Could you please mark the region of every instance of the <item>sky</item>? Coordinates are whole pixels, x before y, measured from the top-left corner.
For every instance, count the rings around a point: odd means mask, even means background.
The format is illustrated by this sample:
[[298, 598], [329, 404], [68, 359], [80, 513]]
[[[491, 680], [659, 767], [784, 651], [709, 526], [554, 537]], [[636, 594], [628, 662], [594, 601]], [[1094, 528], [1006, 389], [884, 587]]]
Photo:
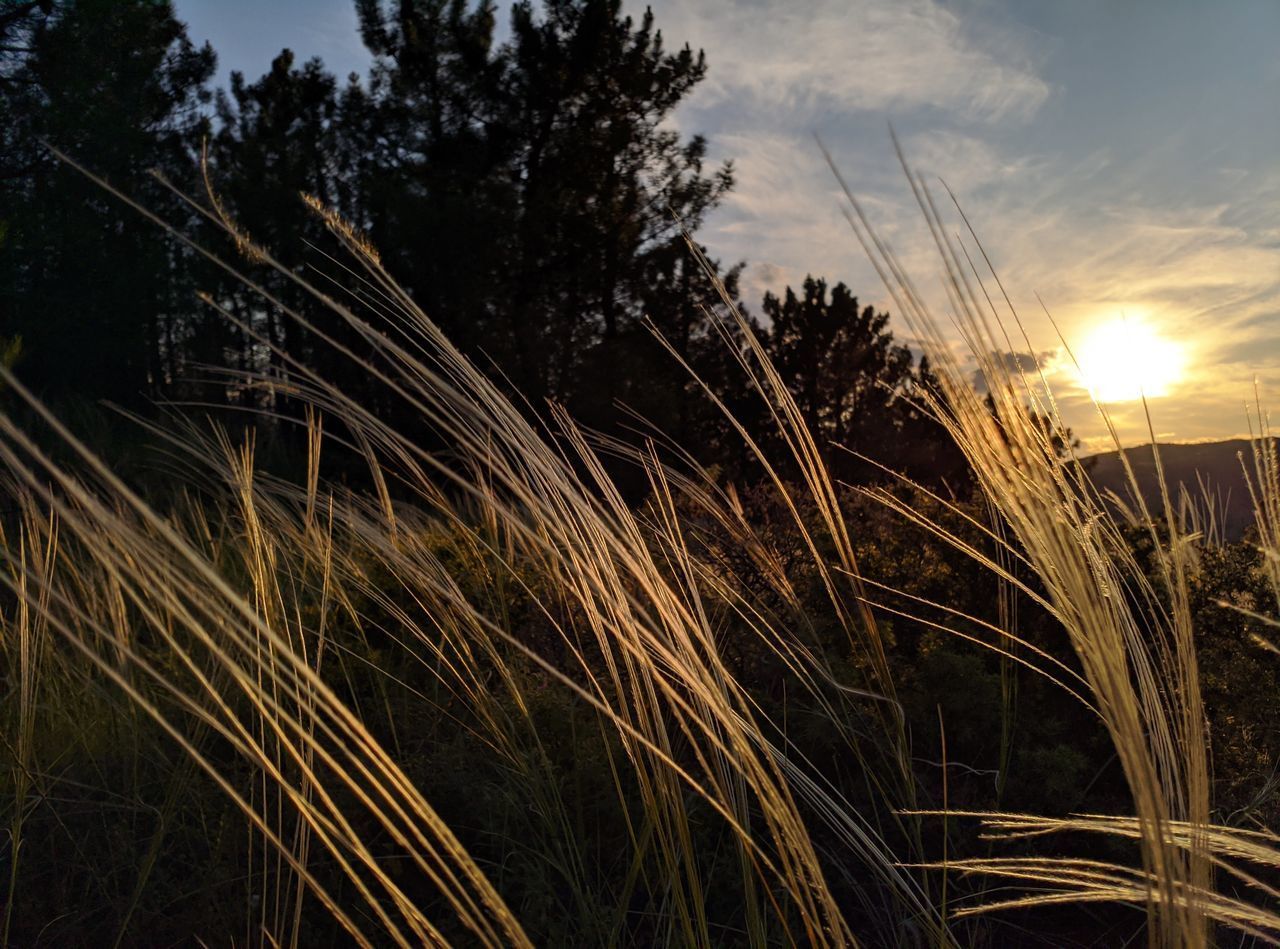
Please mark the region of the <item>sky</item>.
[[[1188, 0], [653, 0], [654, 15], [669, 47], [688, 43], [707, 52], [708, 76], [674, 116], [680, 131], [707, 135], [714, 159], [734, 161], [736, 187], [698, 235], [722, 263], [745, 261], [744, 299], [757, 310], [762, 292], [799, 284], [808, 273], [847, 283], [864, 303], [893, 308], [842, 216], [839, 189], [813, 138], [820, 135], [872, 220], [943, 312], [940, 266], [893, 151], [888, 129], [892, 123], [914, 168], [954, 190], [1027, 327], [1033, 348], [1023, 360], [1043, 367], [1065, 418], [1088, 448], [1109, 448], [1090, 391], [1102, 398], [1127, 445], [1150, 440], [1138, 392], [1146, 392], [1157, 438], [1180, 442], [1242, 435], [1257, 378], [1264, 401], [1280, 407], [1280, 159], [1279, 3], [1269, 0], [1205, 3]], [[351, 0], [175, 0], [194, 40], [209, 40], [219, 53], [221, 81], [234, 68], [256, 77], [284, 45], [303, 58], [317, 54], [339, 75], [367, 69]], [[1064, 342], [1087, 369], [1083, 380], [1065, 351]], [[1038, 301], [1048, 309], [1063, 334], [1058, 337]]]

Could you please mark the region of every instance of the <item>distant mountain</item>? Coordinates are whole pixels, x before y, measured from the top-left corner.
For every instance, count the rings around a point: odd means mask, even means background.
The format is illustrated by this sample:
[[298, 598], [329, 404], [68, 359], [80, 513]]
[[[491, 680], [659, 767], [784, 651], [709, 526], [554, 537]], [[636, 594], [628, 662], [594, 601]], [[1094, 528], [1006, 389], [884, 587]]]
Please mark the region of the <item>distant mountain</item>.
[[[1195, 501], [1203, 505], [1202, 481], [1213, 496], [1221, 525], [1228, 540], [1239, 540], [1254, 521], [1253, 506], [1240, 462], [1241, 453], [1252, 475], [1253, 465], [1251, 444], [1246, 438], [1218, 442], [1187, 444], [1165, 443], [1159, 445], [1159, 455], [1174, 504], [1178, 503], [1179, 485], [1183, 486]], [[1099, 490], [1110, 489], [1132, 506], [1132, 492], [1118, 452], [1113, 451], [1091, 456], [1093, 464], [1090, 474]], [[1151, 444], [1125, 450], [1125, 454], [1141, 489], [1144, 499], [1153, 513], [1158, 513], [1162, 507]]]

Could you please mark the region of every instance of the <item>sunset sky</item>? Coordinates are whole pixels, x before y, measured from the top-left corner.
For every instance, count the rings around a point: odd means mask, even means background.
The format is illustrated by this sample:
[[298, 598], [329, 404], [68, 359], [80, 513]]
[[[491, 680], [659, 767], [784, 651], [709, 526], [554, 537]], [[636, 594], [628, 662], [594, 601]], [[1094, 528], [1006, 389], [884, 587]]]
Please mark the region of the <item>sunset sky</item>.
[[[1147, 440], [1130, 368], [1141, 370], [1159, 438], [1183, 441], [1228, 437], [1245, 431], [1244, 405], [1258, 376], [1265, 400], [1280, 407], [1280, 56], [1280, 4], [1267, 0], [1232, 3], [968, 0], [661, 0], [652, 7], [669, 44], [688, 42], [708, 53], [709, 77], [676, 116], [681, 129], [708, 135], [714, 156], [735, 160], [737, 188], [700, 234], [716, 257], [748, 262], [745, 299], [756, 308], [762, 291], [797, 284], [808, 272], [847, 282], [865, 302], [888, 303], [840, 213], [836, 186], [812, 138], [820, 134], [872, 217], [921, 284], [937, 284], [938, 267], [889, 143], [891, 121], [917, 169], [945, 179], [958, 195], [1022, 314], [1070, 423], [1090, 447], [1103, 447], [1098, 416], [1035, 299], [1038, 293], [1058, 321], [1072, 349], [1094, 361], [1093, 387], [1102, 397], [1125, 399], [1109, 406], [1127, 443]], [[283, 46], [321, 58], [338, 74], [367, 68], [350, 0], [176, 0], [195, 41], [210, 40], [220, 55], [220, 75], [234, 68], [256, 77]]]

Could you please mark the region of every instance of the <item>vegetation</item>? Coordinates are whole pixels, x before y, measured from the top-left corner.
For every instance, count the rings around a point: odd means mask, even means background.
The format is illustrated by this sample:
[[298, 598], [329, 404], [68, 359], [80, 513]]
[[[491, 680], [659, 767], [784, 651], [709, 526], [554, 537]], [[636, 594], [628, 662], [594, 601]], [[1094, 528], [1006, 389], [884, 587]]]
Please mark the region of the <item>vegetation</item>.
[[[886, 317], [818, 278], [763, 303], [767, 326], [742, 313], [732, 278], [654, 204], [694, 225], [732, 183], [728, 170], [703, 176], [703, 143], [672, 136], [660, 121], [704, 73], [701, 55], [665, 52], [649, 16], [638, 25], [596, 0], [516, 6], [510, 42], [494, 48], [492, 8], [456, 3], [359, 4], [366, 42], [379, 58], [371, 84], [339, 87], [320, 67], [281, 56], [257, 84], [235, 79], [212, 117], [196, 109], [213, 57], [186, 44], [165, 3], [18, 4], [0, 25], [33, 52], [4, 60], [3, 81], [23, 88], [6, 129], [7, 293], [0, 444], [5, 490], [0, 638], [5, 945], [247, 944], [1124, 945], [1192, 946], [1280, 940], [1275, 619], [1280, 581], [1280, 467], [1269, 431], [1260, 432], [1249, 473], [1257, 522], [1247, 543], [1230, 544], [1166, 491], [1119, 518], [1097, 493], [1047, 392], [1000, 356], [1005, 320], [950, 240], [924, 184], [909, 171], [987, 390], [980, 393], [850, 194], [850, 219], [924, 357], [894, 344]], [[121, 186], [122, 172], [59, 138], [85, 128], [51, 67], [106, 22], [99, 86], [129, 108], [169, 95], [172, 107], [113, 119], [140, 131], [135, 156], [172, 144], [173, 163], [141, 189]], [[116, 440], [67, 424], [76, 402], [111, 396], [156, 451], [125, 464]], [[128, 325], [129, 343], [73, 355], [36, 314], [93, 342], [108, 318]], [[197, 400], [181, 412], [147, 413], [145, 395]], [[194, 135], [213, 122], [203, 173]], [[199, 313], [174, 301], [205, 286]], [[50, 303], [61, 286], [79, 311]]]
[[[301, 63], [286, 49], [255, 82], [233, 73], [229, 90], [213, 92], [214, 52], [193, 47], [167, 3], [64, 1], [16, 7], [0, 57], [0, 80], [6, 87], [0, 149], [6, 252], [0, 260], [0, 327], [24, 341], [19, 372], [36, 393], [62, 411], [88, 415], [101, 399], [146, 414], [153, 399], [192, 401], [239, 416], [246, 407], [301, 417], [302, 406], [286, 396], [295, 358], [372, 400], [383, 396], [360, 369], [332, 355], [331, 342], [372, 351], [341, 322], [312, 307], [313, 332], [291, 324], [280, 307], [306, 308], [310, 297], [287, 277], [248, 260], [246, 274], [278, 302], [263, 308], [251, 289], [137, 217], [123, 218], [107, 195], [54, 159], [46, 143], [92, 168], [201, 244], [216, 246], [224, 219], [260, 245], [273, 248], [291, 275], [308, 276], [308, 245], [326, 246], [322, 225], [296, 198], [311, 195], [363, 232], [385, 265], [459, 348], [536, 414], [552, 398], [592, 429], [623, 438], [641, 416], [651, 428], [694, 450], [700, 462], [736, 472], [746, 460], [684, 371], [652, 337], [652, 326], [760, 439], [770, 428], [726, 354], [711, 311], [719, 299], [683, 243], [733, 186], [732, 166], [707, 167], [705, 139], [672, 132], [667, 119], [707, 73], [703, 54], [667, 47], [650, 13], [637, 22], [621, 13], [618, 0], [516, 4], [505, 43], [495, 40], [498, 13], [488, 2], [359, 2], [362, 36], [375, 61], [369, 79], [340, 82], [317, 60]], [[823, 453], [857, 421], [876, 447], [905, 440], [926, 460], [949, 442], [938, 427], [911, 421], [902, 395], [917, 382], [912, 354], [893, 340], [885, 314], [858, 314], [840, 302], [795, 314], [802, 325], [769, 333], [749, 319], [785, 373], [804, 377], [802, 339], [839, 341], [843, 357], [865, 348], [870, 360], [853, 368], [865, 397], [820, 432]], [[808, 412], [848, 397], [830, 358], [804, 385]], [[216, 193], [211, 220], [168, 187], [185, 194]], [[739, 267], [712, 266], [735, 301]], [[276, 387], [247, 387], [227, 375], [275, 378]], [[236, 319], [192, 303], [205, 292]], [[765, 316], [786, 305], [765, 300]], [[932, 477], [929, 463], [912, 473]]]

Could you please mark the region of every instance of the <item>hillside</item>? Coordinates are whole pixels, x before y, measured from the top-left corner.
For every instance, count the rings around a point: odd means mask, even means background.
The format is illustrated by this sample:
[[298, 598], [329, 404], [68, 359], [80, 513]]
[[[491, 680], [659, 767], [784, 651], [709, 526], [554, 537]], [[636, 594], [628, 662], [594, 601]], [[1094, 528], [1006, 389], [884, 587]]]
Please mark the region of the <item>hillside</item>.
[[[1232, 439], [1219, 442], [1184, 444], [1160, 444], [1160, 456], [1168, 483], [1176, 500], [1180, 484], [1199, 502], [1203, 496], [1202, 481], [1215, 497], [1227, 539], [1238, 540], [1253, 522], [1253, 508], [1240, 460], [1241, 452], [1252, 467], [1251, 443], [1246, 439]], [[1112, 451], [1095, 455], [1091, 475], [1100, 490], [1111, 490], [1127, 500], [1132, 496], [1119, 453]], [[1148, 505], [1159, 505], [1160, 501], [1153, 454], [1149, 444], [1125, 450]]]

